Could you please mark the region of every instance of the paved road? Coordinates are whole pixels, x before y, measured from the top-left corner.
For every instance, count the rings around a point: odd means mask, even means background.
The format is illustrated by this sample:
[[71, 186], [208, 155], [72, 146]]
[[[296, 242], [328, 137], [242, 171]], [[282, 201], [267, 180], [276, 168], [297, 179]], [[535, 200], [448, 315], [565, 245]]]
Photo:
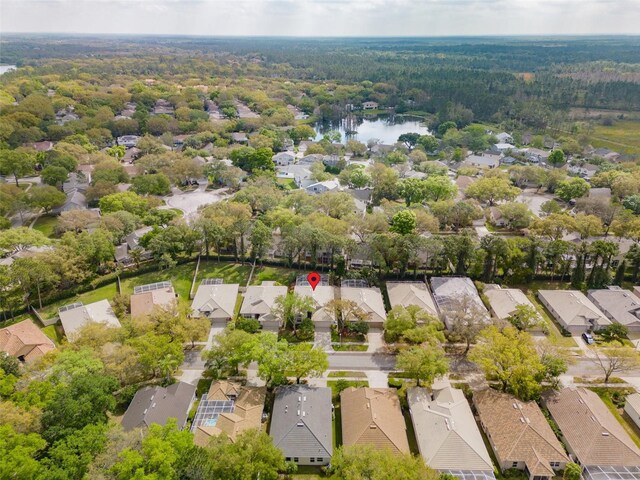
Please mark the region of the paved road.
[[387, 354], [362, 352], [328, 352], [329, 360], [329, 370], [339, 370], [362, 371], [368, 370], [387, 371], [393, 371], [395, 367], [395, 356]]

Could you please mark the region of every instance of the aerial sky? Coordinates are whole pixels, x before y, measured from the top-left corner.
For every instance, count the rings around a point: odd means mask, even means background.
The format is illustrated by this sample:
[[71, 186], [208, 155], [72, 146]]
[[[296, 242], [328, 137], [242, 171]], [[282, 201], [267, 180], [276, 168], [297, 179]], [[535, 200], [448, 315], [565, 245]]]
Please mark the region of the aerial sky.
[[640, 0], [0, 0], [0, 32], [34, 32], [144, 34], [317, 36], [413, 36], [492, 35], [583, 34], [640, 34]]

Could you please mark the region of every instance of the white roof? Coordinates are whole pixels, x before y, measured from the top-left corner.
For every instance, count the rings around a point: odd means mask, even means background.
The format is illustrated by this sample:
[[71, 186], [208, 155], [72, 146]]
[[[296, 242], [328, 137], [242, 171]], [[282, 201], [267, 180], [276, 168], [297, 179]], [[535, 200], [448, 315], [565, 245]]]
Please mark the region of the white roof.
[[119, 321], [112, 309], [107, 299], [86, 305], [78, 304], [77, 308], [73, 308], [63, 311], [59, 311], [59, 316], [65, 333], [70, 342], [77, 336], [79, 330], [87, 324], [96, 322], [103, 323], [109, 326], [118, 328], [121, 326]]
[[307, 190], [311, 189], [312, 190], [316, 187], [321, 186], [327, 189], [327, 190], [331, 190], [336, 189], [340, 187], [340, 183], [336, 180], [334, 179], [332, 180], [328, 180], [320, 182], [314, 183], [306, 187]]
[[612, 324], [605, 316], [582, 292], [575, 290], [540, 290], [537, 295], [551, 306], [555, 313], [556, 319], [565, 326], [581, 326], [590, 327], [594, 324], [600, 327]]
[[374, 287], [363, 288], [353, 287], [341, 287], [341, 298], [344, 300], [350, 300], [356, 302], [359, 307], [365, 311], [371, 314], [369, 321], [376, 322], [384, 322], [386, 319], [386, 313], [382, 296], [379, 289]]
[[502, 288], [498, 286], [491, 288], [486, 288], [489, 286], [485, 286], [484, 293], [488, 300], [494, 313], [499, 319], [504, 320], [511, 316], [515, 312], [517, 305], [526, 305], [535, 309], [533, 304], [521, 290], [509, 288]]
[[433, 299], [425, 283], [421, 282], [387, 282], [386, 286], [391, 307], [401, 306], [406, 307], [411, 305], [415, 305], [426, 311], [430, 314], [438, 317], [438, 313]]
[[322, 308], [335, 298], [335, 287], [324, 285], [317, 285], [314, 291], [309, 285], [296, 285], [294, 288], [294, 293], [304, 297], [308, 297], [312, 298], [316, 310], [312, 316], [312, 321], [335, 321], [335, 315], [331, 312], [328, 311]]
[[419, 450], [428, 465], [437, 470], [493, 471], [492, 462], [477, 425], [470, 407], [462, 391], [448, 386], [438, 387], [434, 386], [432, 393], [423, 388], [411, 388], [406, 392]]
[[640, 327], [640, 299], [631, 292], [620, 288], [611, 289], [591, 290], [588, 293], [588, 299], [592, 300], [596, 306], [602, 310], [609, 319], [628, 327]]
[[248, 286], [244, 295], [244, 299], [240, 311], [240, 315], [266, 315], [271, 313], [271, 309], [275, 306], [275, 299], [282, 295], [286, 295], [288, 290], [286, 286], [277, 286], [270, 282], [264, 282], [259, 286]]
[[192, 303], [192, 311], [203, 313], [207, 312], [209, 318], [229, 318], [233, 317], [239, 286], [239, 284], [228, 284], [206, 285], [201, 284], [198, 288]]

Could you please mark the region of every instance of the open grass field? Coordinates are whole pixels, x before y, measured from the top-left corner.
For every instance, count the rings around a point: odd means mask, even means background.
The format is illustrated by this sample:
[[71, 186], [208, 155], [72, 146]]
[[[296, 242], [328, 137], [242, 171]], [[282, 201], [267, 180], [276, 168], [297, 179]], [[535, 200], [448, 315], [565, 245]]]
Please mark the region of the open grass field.
[[55, 233], [55, 228], [57, 224], [57, 217], [53, 216], [40, 216], [35, 222], [32, 229], [38, 230], [46, 236], [50, 238], [54, 237]]
[[634, 154], [640, 154], [640, 120], [623, 120], [614, 122], [613, 126], [595, 125], [591, 141], [594, 147], [604, 147], [621, 153]]
[[116, 295], [117, 291], [116, 283], [114, 282], [105, 286], [77, 295], [73, 297], [57, 301], [38, 310], [41, 316], [45, 319], [49, 319], [57, 315], [57, 311], [61, 306], [77, 302], [82, 302], [84, 305], [105, 299], [111, 299]]
[[215, 261], [206, 260], [202, 260], [200, 264], [196, 285], [197, 286], [202, 279], [209, 278], [223, 278], [225, 283], [237, 283], [241, 286], [246, 285], [251, 268], [249, 264], [244, 265], [231, 263], [219, 263]]
[[300, 271], [286, 268], [269, 266], [256, 266], [251, 283], [254, 285], [258, 285], [265, 281], [275, 281], [282, 285], [290, 285], [294, 283], [298, 274], [305, 273]]

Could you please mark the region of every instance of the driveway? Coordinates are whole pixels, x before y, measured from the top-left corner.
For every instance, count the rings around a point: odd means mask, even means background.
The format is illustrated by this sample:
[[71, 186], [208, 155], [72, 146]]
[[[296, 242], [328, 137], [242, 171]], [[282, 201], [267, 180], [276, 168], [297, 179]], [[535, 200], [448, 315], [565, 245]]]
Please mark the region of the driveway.
[[475, 229], [478, 236], [480, 238], [490, 235], [490, 233], [486, 226], [476, 226]]
[[331, 344], [331, 331], [330, 327], [317, 327], [314, 334], [314, 346], [325, 351], [329, 352], [333, 351]]
[[381, 350], [385, 347], [385, 343], [383, 337], [383, 330], [378, 328], [371, 328], [367, 336], [368, 343], [368, 347], [367, 352], [372, 353]]
[[516, 198], [516, 201], [528, 205], [529, 208], [536, 216], [541, 217], [541, 206], [546, 202], [553, 199], [555, 197], [553, 195], [549, 194], [538, 193], [537, 189], [530, 188], [523, 190], [521, 194]]
[[573, 335], [572, 337], [582, 352], [585, 357], [590, 358], [595, 358], [594, 350], [592, 349], [596, 347], [589, 347], [584, 340], [581, 335]]
[[200, 185], [196, 190], [188, 192], [183, 192], [178, 189], [173, 189], [173, 195], [165, 198], [165, 202], [169, 207], [178, 209], [184, 212], [187, 218], [193, 216], [201, 207], [218, 202], [228, 197], [226, 188], [210, 191], [206, 191], [206, 185]]
[[369, 387], [374, 388], [388, 388], [388, 373], [379, 371], [368, 371], [366, 372], [368, 383], [369, 383]]

